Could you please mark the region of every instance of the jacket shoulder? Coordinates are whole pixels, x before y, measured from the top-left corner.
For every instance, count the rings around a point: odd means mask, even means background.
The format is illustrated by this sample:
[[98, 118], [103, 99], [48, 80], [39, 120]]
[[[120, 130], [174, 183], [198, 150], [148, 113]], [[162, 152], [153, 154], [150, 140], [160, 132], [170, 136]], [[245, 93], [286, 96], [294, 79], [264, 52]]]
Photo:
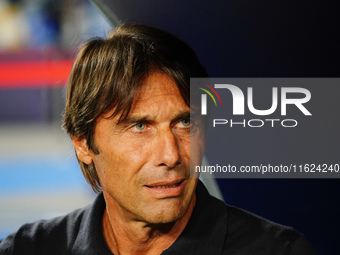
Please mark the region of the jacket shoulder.
[[70, 250], [78, 234], [81, 223], [85, 213], [88, 207], [78, 209], [66, 215], [47, 220], [42, 220], [32, 223], [24, 224], [15, 232], [6, 237], [0, 244], [0, 255], [15, 254], [51, 254], [52, 250], [54, 254], [66, 254], [65, 251]]
[[228, 209], [228, 228], [226, 242], [226, 246], [227, 250], [242, 251], [244, 252], [234, 254], [288, 254], [292, 255], [296, 254], [303, 255], [312, 255], [316, 254], [313, 250], [309, 243], [303, 235], [291, 227], [282, 225], [271, 221], [241, 209], [227, 205]]

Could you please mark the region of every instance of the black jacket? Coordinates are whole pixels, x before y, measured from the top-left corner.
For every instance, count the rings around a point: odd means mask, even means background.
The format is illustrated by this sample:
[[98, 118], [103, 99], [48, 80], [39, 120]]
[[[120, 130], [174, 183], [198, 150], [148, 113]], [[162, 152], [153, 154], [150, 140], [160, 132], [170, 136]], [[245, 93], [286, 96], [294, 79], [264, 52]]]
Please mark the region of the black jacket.
[[[197, 188], [197, 201], [192, 215], [185, 229], [172, 246], [161, 254], [166, 255], [179, 254], [192, 255], [218, 255], [222, 254], [229, 255], [310, 255], [316, 254], [303, 236], [291, 228], [274, 223], [240, 209], [226, 205], [219, 200], [209, 195], [203, 184], [199, 182]], [[10, 235], [0, 243], [0, 255], [14, 254], [45, 255], [61, 254], [90, 255], [112, 255], [105, 243], [102, 233], [102, 218], [105, 207], [105, 202], [102, 194], [100, 193], [92, 205], [77, 210], [65, 216], [24, 225], [16, 232]]]

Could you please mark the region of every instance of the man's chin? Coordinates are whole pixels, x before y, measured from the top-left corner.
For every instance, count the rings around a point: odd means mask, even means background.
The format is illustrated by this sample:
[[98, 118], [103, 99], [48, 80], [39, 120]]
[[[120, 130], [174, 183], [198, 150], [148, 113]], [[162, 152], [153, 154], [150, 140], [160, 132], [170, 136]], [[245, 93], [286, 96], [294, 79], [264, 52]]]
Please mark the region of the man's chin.
[[151, 224], [170, 224], [180, 220], [187, 215], [190, 216], [195, 202], [195, 199], [190, 199], [190, 201], [186, 201], [180, 198], [171, 198], [173, 199], [168, 199], [165, 201], [163, 201], [154, 208], [154, 210], [146, 215], [147, 222]]
[[187, 211], [187, 209], [181, 209], [177, 207], [178, 208], [168, 208], [164, 210], [161, 210], [158, 212], [155, 211], [149, 214], [145, 217], [146, 221], [147, 222], [154, 225], [161, 224], [170, 224], [179, 220], [183, 218]]

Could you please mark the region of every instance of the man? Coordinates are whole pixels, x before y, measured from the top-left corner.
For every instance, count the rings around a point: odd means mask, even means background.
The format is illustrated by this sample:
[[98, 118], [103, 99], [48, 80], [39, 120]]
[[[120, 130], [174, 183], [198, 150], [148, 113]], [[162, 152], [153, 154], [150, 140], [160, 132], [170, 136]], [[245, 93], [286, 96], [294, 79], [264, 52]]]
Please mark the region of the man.
[[0, 254], [207, 254], [300, 254], [315, 254], [303, 236], [290, 228], [273, 223], [239, 209], [231, 207], [210, 196], [202, 183], [196, 178], [190, 178], [190, 165], [200, 165], [204, 150], [204, 125], [194, 118], [198, 105], [189, 103], [189, 77], [207, 77], [206, 73], [192, 50], [180, 40], [162, 31], [142, 25], [123, 25], [118, 27], [105, 39], [93, 39], [82, 48], [74, 64], [68, 83], [64, 127], [71, 136], [82, 172], [94, 190], [100, 193], [93, 204], [62, 217], [24, 225], [15, 233], [6, 238], [0, 245]]

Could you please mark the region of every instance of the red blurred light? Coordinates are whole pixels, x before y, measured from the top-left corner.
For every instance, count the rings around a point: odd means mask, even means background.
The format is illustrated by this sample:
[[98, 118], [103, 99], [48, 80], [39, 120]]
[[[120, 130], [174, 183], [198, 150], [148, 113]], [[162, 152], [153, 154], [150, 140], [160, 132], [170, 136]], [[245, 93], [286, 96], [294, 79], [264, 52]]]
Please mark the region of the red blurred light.
[[64, 59], [62, 60], [45, 60], [33, 61], [11, 62], [0, 62], [0, 88], [5, 88], [9, 89], [16, 88], [29, 88], [52, 87], [62, 87], [66, 85], [68, 77], [69, 76], [73, 61], [72, 59]]

